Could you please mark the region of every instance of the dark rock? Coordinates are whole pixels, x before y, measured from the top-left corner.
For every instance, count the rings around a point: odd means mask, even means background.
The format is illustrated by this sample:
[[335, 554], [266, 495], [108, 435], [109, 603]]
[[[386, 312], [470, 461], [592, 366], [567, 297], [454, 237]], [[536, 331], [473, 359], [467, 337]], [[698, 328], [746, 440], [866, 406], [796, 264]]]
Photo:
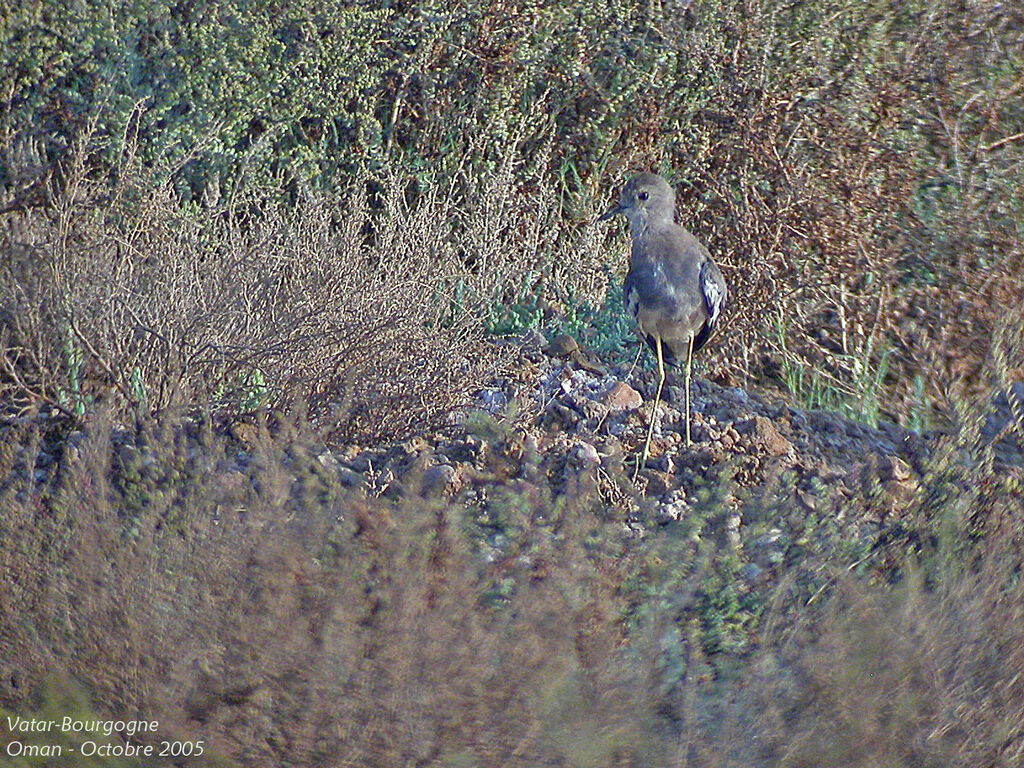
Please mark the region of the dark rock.
[[573, 337], [567, 334], [559, 334], [553, 338], [551, 342], [544, 352], [550, 356], [564, 358], [579, 350], [579, 344]]
[[544, 349], [547, 345], [547, 341], [543, 334], [538, 329], [531, 327], [526, 330], [519, 341], [520, 345], [526, 350], [531, 351], [539, 351]]
[[574, 446], [572, 453], [573, 458], [578, 465], [584, 468], [591, 468], [601, 465], [601, 457], [596, 447], [586, 442], [582, 442]]
[[422, 478], [421, 494], [426, 495], [432, 495], [452, 492], [457, 489], [459, 482], [459, 473], [456, 468], [448, 464], [439, 464], [430, 467], [424, 471]]
[[591, 353], [582, 349], [578, 349], [569, 355], [569, 360], [578, 367], [592, 374], [600, 376], [604, 376], [608, 374], [608, 369]]
[[667, 472], [655, 469], [646, 469], [641, 472], [641, 477], [645, 479], [646, 483], [646, 494], [652, 496], [661, 496], [669, 492], [674, 486], [674, 479], [673, 475]]
[[588, 400], [581, 404], [581, 411], [587, 419], [602, 420], [608, 415], [609, 410], [605, 404], [592, 400]]
[[556, 402], [551, 402], [545, 410], [542, 423], [546, 427], [559, 427], [567, 430], [576, 426], [580, 421], [581, 417], [575, 410], [560, 403]]

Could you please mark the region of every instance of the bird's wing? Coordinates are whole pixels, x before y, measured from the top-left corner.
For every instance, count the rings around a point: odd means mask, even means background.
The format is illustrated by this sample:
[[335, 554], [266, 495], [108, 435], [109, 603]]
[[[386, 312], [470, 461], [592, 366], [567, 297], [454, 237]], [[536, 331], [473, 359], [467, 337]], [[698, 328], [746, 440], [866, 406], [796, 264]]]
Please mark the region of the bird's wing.
[[707, 343], [714, 333], [727, 296], [727, 290], [725, 282], [716, 264], [709, 257], [701, 264], [699, 276], [700, 293], [708, 316], [695, 338], [693, 348], [695, 353]]
[[713, 328], [717, 322], [726, 299], [727, 291], [724, 279], [718, 267], [711, 259], [707, 259], [701, 266], [700, 273], [700, 286], [709, 318], [707, 322], [708, 326]]

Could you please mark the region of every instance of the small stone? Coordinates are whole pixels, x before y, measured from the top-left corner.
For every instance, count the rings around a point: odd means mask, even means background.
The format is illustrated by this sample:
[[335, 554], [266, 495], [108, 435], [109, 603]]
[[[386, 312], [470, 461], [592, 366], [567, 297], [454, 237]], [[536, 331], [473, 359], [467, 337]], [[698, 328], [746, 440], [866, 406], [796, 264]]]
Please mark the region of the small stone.
[[749, 401], [749, 397], [743, 389], [736, 387], [730, 387], [726, 389], [725, 395], [741, 407], [746, 405]]
[[618, 381], [602, 396], [602, 403], [607, 406], [610, 411], [614, 412], [634, 410], [640, 407], [643, 403], [643, 399], [639, 392], [624, 382]]
[[602, 419], [607, 415], [609, 411], [608, 407], [604, 404], [594, 400], [586, 399], [574, 404], [581, 413], [588, 419]]
[[330, 450], [325, 450], [316, 457], [318, 462], [325, 468], [336, 471], [340, 467], [340, 463], [337, 457]]
[[653, 469], [646, 469], [641, 474], [643, 478], [647, 481], [646, 492], [648, 496], [660, 496], [670, 491], [673, 487], [673, 475], [667, 472]]
[[428, 442], [423, 436], [415, 436], [403, 443], [402, 447], [406, 454], [413, 455], [420, 453], [428, 447]]
[[709, 427], [700, 423], [691, 423], [691, 437], [694, 442], [710, 442], [714, 437]]
[[738, 549], [741, 544], [740, 525], [741, 527], [741, 516], [735, 512], [727, 513], [724, 523], [723, 531], [724, 535], [724, 541], [733, 549]]
[[616, 436], [608, 434], [604, 437], [599, 444], [599, 449], [603, 459], [603, 463], [607, 464], [609, 460], [621, 462], [625, 455], [625, 451], [621, 442]]
[[447, 464], [440, 464], [428, 468], [423, 474], [421, 493], [427, 495], [442, 493], [447, 493], [453, 490], [457, 484], [458, 472], [455, 467]]
[[236, 420], [229, 427], [230, 434], [237, 440], [247, 446], [252, 446], [256, 444], [259, 433], [258, 427], [254, 424], [246, 421]]
[[579, 423], [581, 417], [576, 411], [560, 403], [552, 401], [544, 412], [542, 419], [543, 426], [547, 428], [552, 427], [561, 428], [567, 430], [573, 428]]
[[626, 435], [629, 430], [625, 424], [619, 421], [610, 421], [604, 426], [608, 434], [617, 438], [621, 438]]
[[740, 435], [749, 436], [753, 446], [761, 451], [770, 455], [779, 456], [788, 454], [793, 448], [789, 441], [781, 435], [773, 422], [762, 416], [756, 415], [736, 425], [736, 432]]
[[660, 525], [666, 525], [673, 522], [677, 522], [685, 516], [690, 507], [681, 491], [671, 493], [670, 500], [660, 504], [655, 515], [655, 522]]
[[545, 353], [553, 357], [567, 357], [579, 349], [579, 344], [573, 337], [567, 334], [559, 334], [553, 338], [550, 344], [546, 349]]
[[601, 464], [601, 458], [598, 451], [595, 446], [585, 442], [581, 442], [574, 447], [573, 452], [573, 457], [580, 466], [587, 467], [595, 467]]
[[578, 349], [569, 355], [569, 360], [573, 363], [589, 373], [601, 376], [606, 376], [608, 372], [607, 368], [593, 354], [582, 349]]
[[349, 463], [355, 459], [362, 451], [362, 447], [352, 444], [348, 444], [332, 452], [339, 461]]
[[506, 395], [502, 390], [494, 388], [482, 390], [477, 396], [480, 407], [489, 413], [493, 414], [497, 414], [504, 408], [507, 403]]

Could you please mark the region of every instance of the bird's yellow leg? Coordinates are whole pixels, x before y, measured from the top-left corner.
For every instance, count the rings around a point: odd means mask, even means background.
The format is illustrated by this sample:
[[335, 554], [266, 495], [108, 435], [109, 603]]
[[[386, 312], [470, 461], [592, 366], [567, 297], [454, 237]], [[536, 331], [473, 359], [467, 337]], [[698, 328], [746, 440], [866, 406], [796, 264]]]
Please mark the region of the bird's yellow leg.
[[689, 339], [687, 359], [685, 371], [685, 407], [686, 411], [685, 432], [685, 443], [687, 447], [691, 446], [690, 400], [690, 385], [692, 358], [693, 352], [694, 336], [691, 332]]
[[634, 475], [634, 483], [642, 466], [645, 466], [650, 454], [650, 444], [652, 439], [654, 426], [666, 376], [663, 357], [662, 344], [660, 336], [655, 336], [655, 348], [658, 365], [659, 379], [654, 406], [651, 413], [649, 427], [643, 449], [642, 458], [638, 461]]

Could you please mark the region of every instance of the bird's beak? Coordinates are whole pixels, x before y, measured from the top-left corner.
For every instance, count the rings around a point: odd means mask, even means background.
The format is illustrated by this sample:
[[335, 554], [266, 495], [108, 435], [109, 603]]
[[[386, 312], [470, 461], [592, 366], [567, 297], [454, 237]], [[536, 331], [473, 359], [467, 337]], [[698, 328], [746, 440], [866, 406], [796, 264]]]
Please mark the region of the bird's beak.
[[616, 215], [620, 214], [624, 212], [624, 209], [621, 202], [615, 206], [602, 215], [597, 219], [598, 222], [602, 222], [607, 220]]

